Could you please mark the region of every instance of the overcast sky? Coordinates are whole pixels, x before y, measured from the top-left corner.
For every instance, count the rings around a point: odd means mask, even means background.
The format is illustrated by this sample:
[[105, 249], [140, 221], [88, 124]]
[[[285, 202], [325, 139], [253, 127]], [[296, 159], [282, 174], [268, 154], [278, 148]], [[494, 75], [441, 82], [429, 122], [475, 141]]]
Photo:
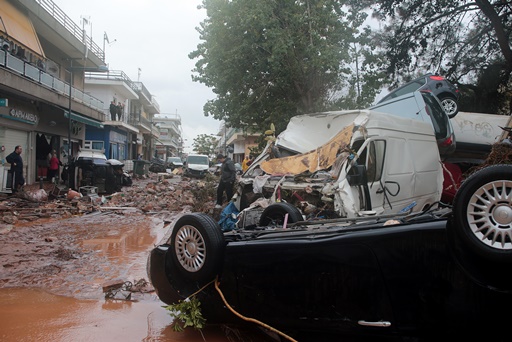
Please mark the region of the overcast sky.
[[199, 34], [196, 29], [206, 16], [205, 10], [198, 8], [202, 0], [91, 0], [85, 1], [53, 0], [76, 24], [82, 27], [81, 17], [85, 17], [93, 26], [85, 26], [88, 35], [92, 37], [95, 43], [102, 49], [105, 31], [111, 44], [105, 43], [106, 62], [111, 70], [123, 70], [133, 82], [138, 80], [140, 67], [140, 80], [155, 97], [162, 113], [180, 114], [186, 146], [191, 146], [194, 138], [200, 134], [217, 134], [221, 122], [203, 115], [203, 106], [207, 100], [215, 98], [213, 92], [201, 83], [193, 82], [191, 76], [196, 60], [190, 60], [187, 55], [196, 49], [199, 39]]

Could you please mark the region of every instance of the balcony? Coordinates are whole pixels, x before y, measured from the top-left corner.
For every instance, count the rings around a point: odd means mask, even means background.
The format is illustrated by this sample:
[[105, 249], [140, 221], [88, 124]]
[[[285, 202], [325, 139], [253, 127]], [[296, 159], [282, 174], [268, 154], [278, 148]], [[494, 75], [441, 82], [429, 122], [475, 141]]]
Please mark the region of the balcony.
[[[88, 65], [93, 65], [98, 66], [105, 63], [105, 52], [88, 35], [84, 35], [83, 28], [79, 26], [62, 10], [51, 0], [18, 0], [31, 13], [30, 17], [38, 35], [43, 34], [47, 40], [52, 42], [57, 48], [69, 56], [74, 56], [77, 51], [83, 51], [83, 47], [86, 47], [88, 51]], [[70, 37], [67, 39], [62, 39], [62, 37]], [[69, 44], [74, 45], [71, 48]]]
[[133, 82], [133, 88], [139, 96], [139, 99], [141, 103], [149, 114], [157, 114], [160, 112], [160, 108], [158, 103], [157, 103], [155, 98], [154, 98], [143, 84], [142, 82]]
[[[10, 72], [19, 76], [24, 80], [28, 79], [32, 82], [42, 87], [55, 93], [69, 97], [69, 84], [47, 73], [34, 65], [23, 60], [9, 53], [4, 50], [0, 50], [0, 66], [3, 67]], [[102, 101], [91, 96], [76, 88], [72, 87], [71, 96], [72, 100], [76, 102], [84, 105], [96, 111], [103, 113], [104, 105]], [[8, 86], [11, 84], [9, 84], [2, 80], [2, 83]], [[39, 95], [43, 97], [45, 95]], [[36, 96], [36, 94], [31, 94]]]
[[130, 78], [122, 71], [110, 70], [106, 72], [87, 72], [84, 74], [85, 80], [86, 85], [95, 86], [93, 85], [102, 86], [107, 86], [111, 87], [115, 89], [117, 93], [130, 100], [133, 99], [139, 99], [138, 95], [135, 91], [134, 85]]
[[131, 113], [129, 116], [128, 123], [133, 126], [137, 127], [140, 131], [141, 133], [146, 134], [151, 134], [153, 137], [158, 138], [160, 137], [160, 133], [158, 127], [157, 127], [149, 120], [143, 116], [139, 113]]

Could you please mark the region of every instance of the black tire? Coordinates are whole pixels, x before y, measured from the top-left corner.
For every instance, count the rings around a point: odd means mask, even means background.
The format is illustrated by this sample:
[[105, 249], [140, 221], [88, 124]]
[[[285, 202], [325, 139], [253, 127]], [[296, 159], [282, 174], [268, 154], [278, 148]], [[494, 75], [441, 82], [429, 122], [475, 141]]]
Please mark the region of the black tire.
[[458, 103], [455, 98], [452, 97], [447, 95], [440, 95], [439, 99], [446, 114], [451, 118], [455, 116], [458, 112]]
[[511, 263], [512, 259], [512, 165], [492, 165], [478, 171], [464, 181], [455, 196], [453, 208], [455, 223], [451, 225], [456, 239], [464, 244], [466, 248], [478, 255], [491, 261]]
[[219, 225], [212, 218], [205, 214], [201, 213], [195, 213], [182, 216], [175, 224], [169, 241], [168, 259], [166, 265], [166, 273], [170, 283], [179, 294], [184, 298], [188, 297], [204, 285], [213, 280], [221, 272], [224, 258], [225, 244], [224, 236]]
[[266, 226], [270, 225], [275, 226], [282, 226], [284, 222], [285, 215], [288, 214], [288, 219], [287, 223], [294, 223], [298, 222], [303, 221], [302, 213], [300, 212], [298, 208], [291, 204], [284, 202], [278, 202], [270, 205], [264, 210], [260, 218], [259, 225], [262, 226]]
[[166, 258], [170, 245], [160, 245], [152, 250], [148, 256], [147, 265], [147, 273], [149, 280], [153, 286], [157, 295], [161, 301], [169, 305], [176, 304], [186, 298], [181, 295], [171, 284], [168, 278], [166, 270]]

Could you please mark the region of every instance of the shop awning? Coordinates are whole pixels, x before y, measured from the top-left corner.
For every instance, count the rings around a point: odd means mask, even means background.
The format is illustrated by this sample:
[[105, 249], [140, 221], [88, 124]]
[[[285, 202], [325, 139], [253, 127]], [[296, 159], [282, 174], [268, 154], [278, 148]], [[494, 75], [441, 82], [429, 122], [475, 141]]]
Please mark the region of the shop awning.
[[[84, 124], [98, 128], [104, 128], [104, 125], [100, 122], [84, 116], [72, 112], [71, 115], [71, 119], [78, 122], [84, 123]], [[64, 114], [65, 118], [69, 118], [69, 112], [64, 110]]]
[[0, 25], [0, 31], [2, 31], [8, 36], [18, 41], [42, 57], [45, 56], [38, 38], [32, 23], [29, 18], [6, 0], [0, 0], [0, 17], [3, 25]]

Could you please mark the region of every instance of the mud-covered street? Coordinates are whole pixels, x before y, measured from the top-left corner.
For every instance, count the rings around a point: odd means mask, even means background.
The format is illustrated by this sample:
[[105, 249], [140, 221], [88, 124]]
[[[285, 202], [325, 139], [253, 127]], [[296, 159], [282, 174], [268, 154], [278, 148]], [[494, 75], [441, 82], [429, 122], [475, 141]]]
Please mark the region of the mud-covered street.
[[[172, 179], [148, 178], [134, 181], [133, 186], [123, 188], [122, 192], [107, 197], [92, 199], [85, 197], [70, 200], [66, 197], [52, 198], [43, 203], [33, 203], [21, 197], [1, 197], [0, 246], [2, 265], [0, 269], [0, 340], [5, 341], [214, 341], [263, 340], [248, 332], [241, 338], [224, 327], [208, 327], [199, 332], [192, 329], [179, 333], [173, 331], [171, 318], [147, 281], [146, 262], [149, 250], [166, 236], [174, 219], [184, 212], [210, 210], [214, 203], [210, 196], [209, 182], [184, 179], [175, 175]], [[122, 284], [121, 288], [109, 291], [109, 286]]]

